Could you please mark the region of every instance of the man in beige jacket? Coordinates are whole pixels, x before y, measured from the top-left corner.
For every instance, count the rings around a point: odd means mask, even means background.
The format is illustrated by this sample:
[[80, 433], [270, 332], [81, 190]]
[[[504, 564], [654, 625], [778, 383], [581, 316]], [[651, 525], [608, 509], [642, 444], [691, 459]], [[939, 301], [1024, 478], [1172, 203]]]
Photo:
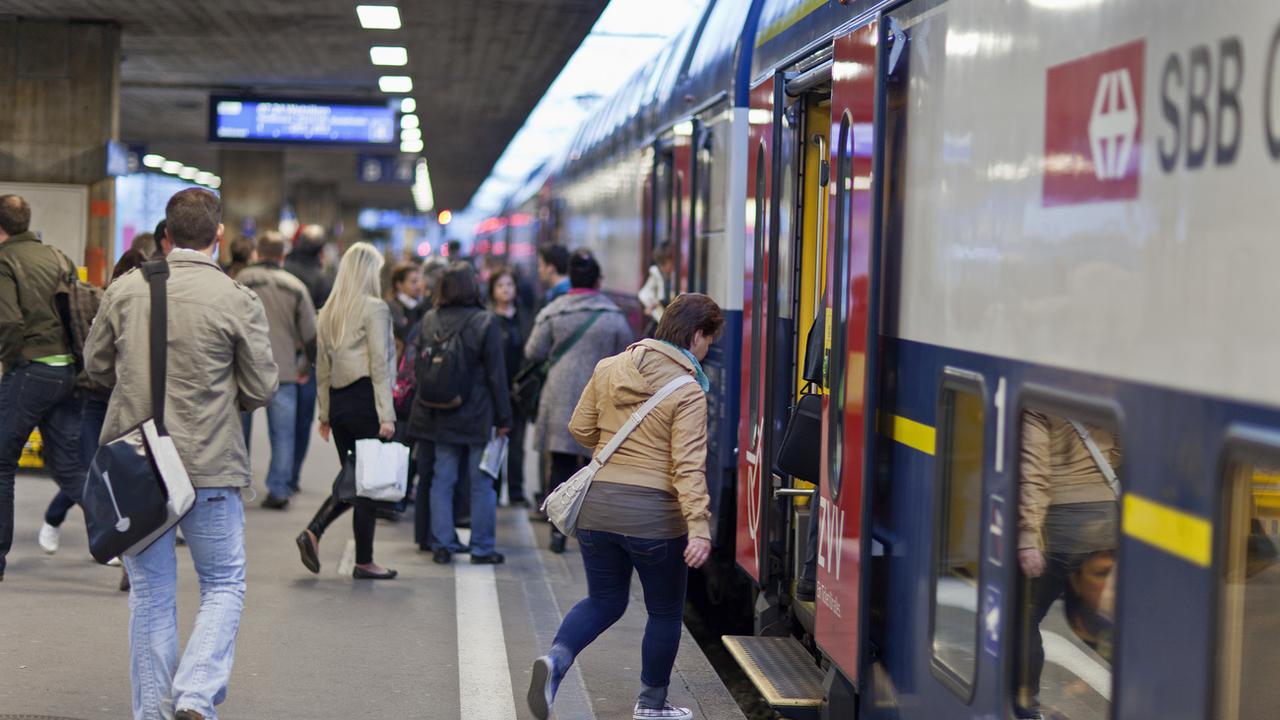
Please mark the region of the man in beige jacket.
[[[226, 276], [212, 258], [222, 234], [220, 199], [210, 191], [192, 188], [175, 194], [166, 207], [170, 275], [167, 284], [168, 339], [165, 424], [196, 490], [196, 504], [180, 523], [200, 580], [201, 604], [187, 648], [179, 663], [176, 612], [177, 573], [174, 529], [139, 554], [124, 560], [132, 580], [130, 634], [134, 718], [138, 720], [202, 720], [215, 717], [214, 706], [225, 699], [245, 589], [244, 519], [240, 491], [250, 483], [250, 467], [238, 413], [266, 405], [277, 389], [277, 367], [273, 358], [263, 306], [255, 294]], [[100, 385], [113, 388], [101, 440], [112, 440], [151, 416], [149, 350], [150, 289], [142, 272], [132, 271], [113, 283], [106, 294], [85, 347], [86, 372]]]

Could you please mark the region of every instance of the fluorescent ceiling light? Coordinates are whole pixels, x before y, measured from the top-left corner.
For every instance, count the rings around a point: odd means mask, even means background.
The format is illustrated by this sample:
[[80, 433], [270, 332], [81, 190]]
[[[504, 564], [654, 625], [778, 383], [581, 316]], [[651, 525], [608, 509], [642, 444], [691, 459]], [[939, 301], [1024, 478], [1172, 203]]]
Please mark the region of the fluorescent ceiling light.
[[405, 76], [392, 76], [381, 76], [379, 79], [379, 87], [382, 92], [387, 93], [407, 93], [413, 90], [412, 78]]
[[206, 171], [202, 171], [195, 174], [194, 181], [199, 184], [206, 185], [213, 177], [212, 173]]
[[401, 21], [397, 7], [386, 5], [357, 5], [356, 10], [360, 24], [365, 29], [400, 29]]
[[421, 152], [425, 146], [421, 139], [415, 140], [402, 140], [400, 147], [401, 152], [408, 153], [414, 153]]
[[197, 167], [185, 166], [179, 171], [178, 176], [183, 179], [190, 180], [194, 179], [200, 171]]
[[401, 113], [412, 113], [416, 112], [416, 99], [409, 97], [401, 99]]
[[372, 64], [380, 66], [402, 66], [407, 65], [407, 52], [406, 48], [397, 46], [375, 46], [370, 48], [370, 57]]
[[420, 119], [415, 115], [409, 114], [401, 117], [400, 125], [402, 129], [412, 129], [420, 127]]
[[219, 189], [222, 183], [220, 176], [213, 176], [211, 180], [208, 182], [208, 186], [213, 189]]
[[159, 168], [164, 164], [166, 160], [163, 156], [156, 154], [147, 154], [142, 157], [142, 162], [144, 166], [152, 168]]
[[171, 161], [165, 161], [161, 166], [162, 171], [169, 174], [176, 174], [180, 172], [184, 166], [180, 162], [169, 160]]
[[422, 139], [422, 133], [420, 129], [416, 128], [409, 128], [401, 131], [401, 138], [402, 142], [407, 141], [417, 141]]

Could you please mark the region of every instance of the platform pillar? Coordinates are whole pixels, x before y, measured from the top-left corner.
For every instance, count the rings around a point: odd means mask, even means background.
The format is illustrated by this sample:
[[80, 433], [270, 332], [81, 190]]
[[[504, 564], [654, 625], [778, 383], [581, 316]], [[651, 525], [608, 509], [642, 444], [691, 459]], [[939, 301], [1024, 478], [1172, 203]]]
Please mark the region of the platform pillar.
[[221, 183], [220, 191], [223, 202], [223, 222], [225, 229], [222, 251], [226, 258], [227, 245], [232, 239], [244, 235], [255, 236], [264, 230], [277, 230], [284, 200], [284, 152], [279, 150], [245, 150], [224, 148], [220, 152]]

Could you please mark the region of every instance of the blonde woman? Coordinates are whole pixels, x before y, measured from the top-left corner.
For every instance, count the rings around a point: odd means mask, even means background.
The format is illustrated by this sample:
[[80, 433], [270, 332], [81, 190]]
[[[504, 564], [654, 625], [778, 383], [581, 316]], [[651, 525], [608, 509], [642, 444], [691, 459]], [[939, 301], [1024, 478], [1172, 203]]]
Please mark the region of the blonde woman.
[[[332, 292], [317, 318], [317, 395], [321, 436], [327, 443], [331, 433], [341, 461], [354, 453], [357, 440], [379, 437], [389, 440], [396, 430], [392, 394], [394, 353], [390, 309], [380, 297], [380, 273], [384, 262], [380, 253], [369, 243], [355, 243], [342, 257]], [[359, 579], [393, 579], [397, 571], [383, 568], [373, 562], [373, 544], [375, 529], [375, 504], [361, 497], [349, 503], [331, 493], [304, 531], [296, 538], [303, 564], [314, 573], [319, 573], [318, 541], [327, 527], [350, 507], [354, 507], [353, 528], [356, 545], [356, 562], [352, 577]]]

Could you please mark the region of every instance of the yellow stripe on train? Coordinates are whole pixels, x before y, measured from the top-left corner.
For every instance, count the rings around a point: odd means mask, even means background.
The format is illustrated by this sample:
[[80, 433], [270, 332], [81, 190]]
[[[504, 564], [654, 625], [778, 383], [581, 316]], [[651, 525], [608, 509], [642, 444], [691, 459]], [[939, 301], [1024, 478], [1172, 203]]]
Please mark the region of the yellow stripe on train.
[[895, 441], [931, 456], [935, 454], [936, 446], [936, 431], [933, 427], [896, 415], [891, 415], [887, 418], [889, 422], [888, 435]]
[[1209, 520], [1131, 493], [1125, 493], [1121, 524], [1125, 534], [1201, 567], [1210, 567], [1212, 560], [1212, 524]]

